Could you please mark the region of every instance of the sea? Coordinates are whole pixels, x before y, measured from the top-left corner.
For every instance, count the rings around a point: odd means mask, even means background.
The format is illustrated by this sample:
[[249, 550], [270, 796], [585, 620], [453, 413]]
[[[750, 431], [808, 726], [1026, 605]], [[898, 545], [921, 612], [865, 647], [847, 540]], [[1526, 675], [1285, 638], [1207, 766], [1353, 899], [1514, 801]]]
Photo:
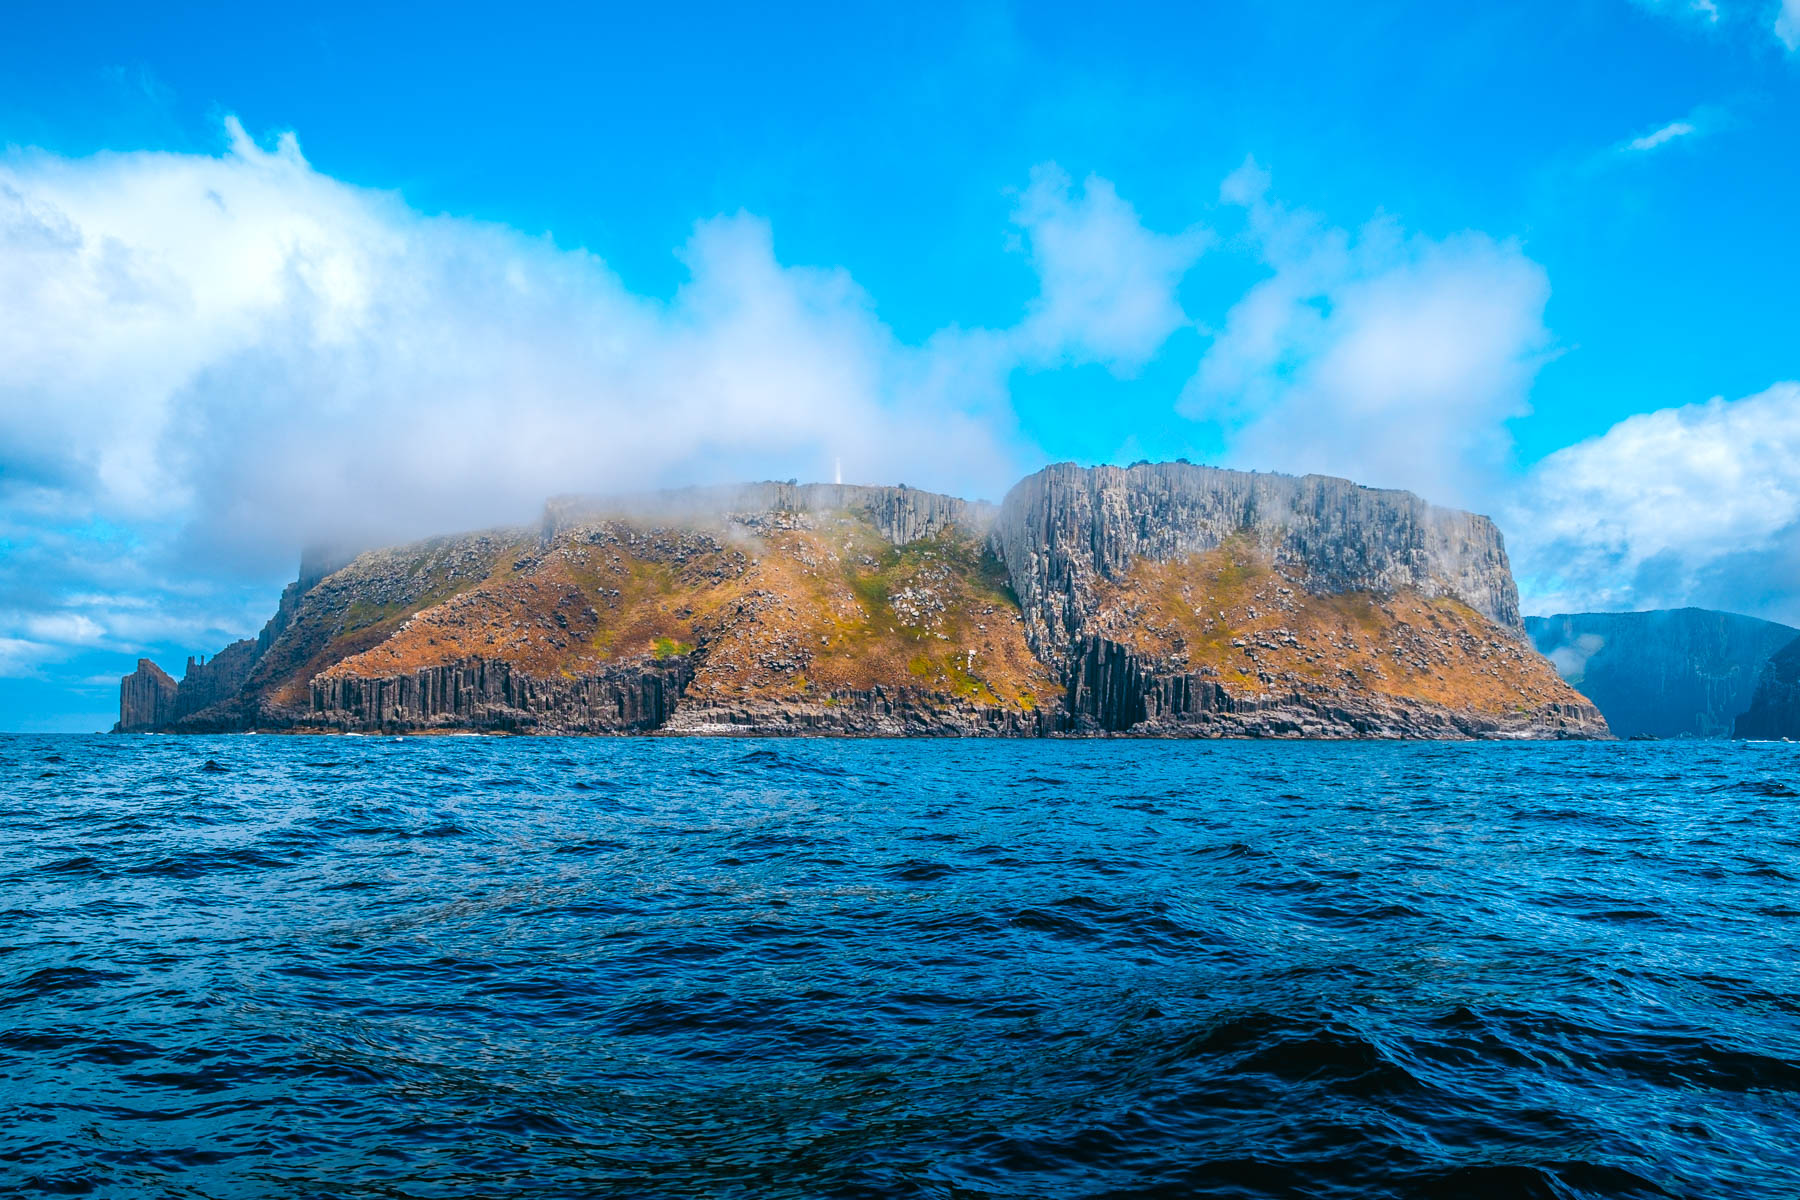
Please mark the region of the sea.
[[404, 1198], [497, 1197], [1760, 1197], [1800, 1195], [1800, 745], [1709, 742], [1535, 744], [40, 736], [0, 737], [0, 1196]]

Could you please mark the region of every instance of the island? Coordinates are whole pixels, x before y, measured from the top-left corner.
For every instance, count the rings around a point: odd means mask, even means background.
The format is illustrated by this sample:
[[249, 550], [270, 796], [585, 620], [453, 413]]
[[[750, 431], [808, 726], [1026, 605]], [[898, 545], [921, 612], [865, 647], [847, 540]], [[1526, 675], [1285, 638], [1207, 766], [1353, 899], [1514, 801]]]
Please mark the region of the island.
[[997, 506], [905, 487], [772, 483], [549, 501], [536, 525], [454, 535], [348, 555], [309, 552], [262, 633], [190, 663], [179, 683], [147, 659], [122, 681], [119, 732], [247, 732], [960, 736], [1095, 736], [1353, 738], [1585, 738], [1609, 736], [1605, 720], [1530, 643], [1501, 535], [1488, 518], [1337, 478], [1234, 471], [1178, 462], [1119, 467], [1055, 464], [1019, 481]]

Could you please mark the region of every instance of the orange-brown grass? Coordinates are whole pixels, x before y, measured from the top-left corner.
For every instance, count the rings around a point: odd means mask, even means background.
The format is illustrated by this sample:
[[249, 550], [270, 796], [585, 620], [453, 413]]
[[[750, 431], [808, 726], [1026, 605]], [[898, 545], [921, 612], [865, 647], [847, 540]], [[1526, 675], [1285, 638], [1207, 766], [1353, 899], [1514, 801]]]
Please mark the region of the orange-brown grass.
[[1584, 703], [1541, 657], [1514, 635], [1459, 601], [1403, 591], [1390, 596], [1355, 593], [1316, 595], [1307, 590], [1302, 572], [1273, 564], [1247, 543], [1235, 540], [1215, 550], [1174, 562], [1139, 561], [1123, 579], [1102, 585], [1099, 592], [1101, 628], [1165, 669], [1211, 674], [1233, 695], [1246, 697], [1348, 690], [1433, 703], [1460, 710], [1499, 714], [1555, 703]]
[[377, 640], [327, 669], [326, 676], [385, 677], [473, 657], [499, 659], [537, 676], [578, 675], [613, 662], [695, 656], [696, 672], [689, 694], [703, 700], [788, 699], [882, 686], [920, 688], [981, 703], [1031, 707], [1055, 685], [1025, 644], [1022, 621], [999, 566], [974, 537], [951, 533], [896, 549], [859, 517], [838, 515], [761, 520], [754, 528], [662, 529], [611, 520], [564, 531], [520, 566], [509, 564], [479, 586], [394, 622]]
[[327, 676], [383, 677], [477, 657], [503, 661], [539, 676], [572, 675], [619, 659], [657, 655], [659, 638], [669, 645], [694, 641], [697, 614], [716, 604], [746, 569], [747, 557], [713, 537], [681, 532], [658, 534], [620, 521], [566, 532], [546, 551], [536, 548], [516, 565], [499, 566], [482, 584], [398, 622], [381, 642], [346, 658], [326, 672]]
[[766, 534], [753, 576], [756, 591], [751, 603], [727, 613], [706, 631], [705, 658], [692, 688], [697, 697], [778, 699], [879, 686], [916, 688], [987, 704], [1032, 708], [1056, 685], [1026, 645], [1017, 603], [1003, 585], [1003, 571], [974, 537], [950, 533], [895, 549], [864, 522], [843, 517], [818, 521], [818, 529], [784, 529]]
[[453, 567], [443, 560], [440, 543], [425, 543], [403, 573], [414, 583], [415, 598], [404, 602], [378, 603], [355, 599], [339, 611], [303, 611], [289, 644], [299, 649], [293, 660], [279, 661], [276, 654], [258, 666], [272, 677], [268, 697], [279, 706], [306, 705], [311, 680], [349, 658], [385, 644], [413, 617], [505, 576], [516, 554], [527, 546], [524, 541], [484, 540], [470, 562], [459, 562]]

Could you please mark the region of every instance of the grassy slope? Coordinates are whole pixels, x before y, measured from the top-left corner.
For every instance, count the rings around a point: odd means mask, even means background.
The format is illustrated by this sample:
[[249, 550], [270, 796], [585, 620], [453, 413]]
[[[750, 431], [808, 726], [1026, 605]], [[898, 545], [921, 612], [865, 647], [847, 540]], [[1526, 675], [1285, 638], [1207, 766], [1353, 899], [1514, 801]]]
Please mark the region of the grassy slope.
[[1245, 542], [1233, 541], [1216, 550], [1171, 563], [1138, 562], [1124, 579], [1101, 587], [1099, 625], [1110, 636], [1170, 670], [1195, 671], [1215, 677], [1232, 694], [1247, 697], [1346, 690], [1434, 703], [1455, 709], [1495, 715], [1530, 710], [1547, 703], [1584, 703], [1530, 647], [1458, 601], [1403, 592], [1387, 598], [1360, 593], [1319, 596], [1308, 593], [1298, 573], [1283, 574]]
[[612, 663], [696, 654], [697, 671], [688, 695], [700, 701], [782, 700], [849, 689], [912, 686], [985, 703], [1031, 707], [1055, 685], [1025, 644], [1022, 624], [999, 565], [972, 536], [952, 532], [898, 550], [852, 514], [761, 520], [756, 528], [658, 529], [612, 520], [564, 530], [545, 551], [534, 546], [521, 562], [499, 555], [489, 577], [431, 607], [345, 617], [348, 654], [326, 670], [332, 676], [386, 677], [471, 657], [501, 659], [539, 676], [582, 674]]
[[438, 539], [361, 556], [352, 566], [320, 583], [302, 601], [291, 626], [260, 661], [245, 688], [283, 707], [306, 706], [310, 701], [309, 681], [346, 659], [383, 644], [413, 616], [505, 576], [518, 555], [532, 543], [523, 533], [511, 532]]

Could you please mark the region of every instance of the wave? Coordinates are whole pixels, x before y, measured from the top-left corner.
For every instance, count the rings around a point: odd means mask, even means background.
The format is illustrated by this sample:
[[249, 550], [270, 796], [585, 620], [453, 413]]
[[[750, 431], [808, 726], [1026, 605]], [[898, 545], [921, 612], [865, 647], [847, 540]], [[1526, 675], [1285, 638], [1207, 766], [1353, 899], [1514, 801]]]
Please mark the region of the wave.
[[1531, 1196], [1769, 1195], [1788, 1176], [1800, 1114], [1800, 845], [1786, 800], [1800, 759], [1780, 746], [1744, 756], [1684, 744], [1510, 746], [831, 742], [54, 739], [0, 737], [0, 1068], [14, 1119], [0, 1127], [0, 1176], [7, 1194], [772, 1197]]

